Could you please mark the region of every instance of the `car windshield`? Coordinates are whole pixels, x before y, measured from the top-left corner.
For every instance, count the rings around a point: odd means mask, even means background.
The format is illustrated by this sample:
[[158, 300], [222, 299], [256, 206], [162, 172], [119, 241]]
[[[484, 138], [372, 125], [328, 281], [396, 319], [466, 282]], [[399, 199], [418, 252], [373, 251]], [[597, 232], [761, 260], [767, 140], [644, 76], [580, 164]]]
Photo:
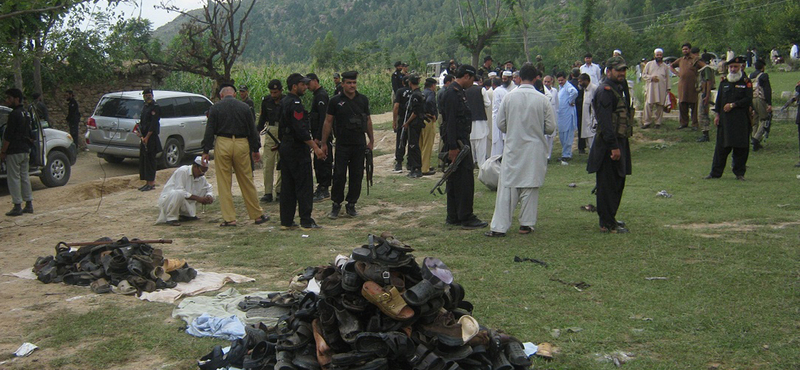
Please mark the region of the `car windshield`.
[[103, 97], [99, 103], [95, 112], [95, 115], [99, 116], [119, 118], [138, 119], [141, 113], [144, 102], [140, 100], [124, 99], [116, 97]]

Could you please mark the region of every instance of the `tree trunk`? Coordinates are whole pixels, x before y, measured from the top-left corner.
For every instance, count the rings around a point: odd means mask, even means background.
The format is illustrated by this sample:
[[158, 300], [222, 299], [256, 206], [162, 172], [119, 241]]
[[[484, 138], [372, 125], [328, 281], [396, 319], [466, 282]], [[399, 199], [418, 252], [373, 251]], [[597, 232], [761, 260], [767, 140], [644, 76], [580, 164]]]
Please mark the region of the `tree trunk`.
[[42, 40], [38, 36], [35, 41], [34, 48], [34, 54], [33, 65], [34, 69], [33, 73], [34, 91], [36, 93], [42, 94], [43, 90], [42, 88], [41, 69], [41, 63], [43, 52]]
[[15, 87], [21, 90], [23, 89], [23, 81], [21, 63], [22, 56], [19, 47], [13, 53], [13, 63], [14, 85]]

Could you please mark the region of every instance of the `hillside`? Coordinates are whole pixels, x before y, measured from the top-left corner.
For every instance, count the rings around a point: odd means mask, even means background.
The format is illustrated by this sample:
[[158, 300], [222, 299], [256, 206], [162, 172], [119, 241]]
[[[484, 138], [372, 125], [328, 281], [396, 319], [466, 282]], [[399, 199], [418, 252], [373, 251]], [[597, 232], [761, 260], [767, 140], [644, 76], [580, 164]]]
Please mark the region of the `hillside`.
[[[506, 28], [482, 54], [491, 54], [498, 59], [511, 59], [523, 63], [527, 57], [523, 51], [521, 18], [528, 22], [529, 59], [539, 53], [549, 60], [564, 65], [582, 56], [587, 50], [608, 58], [610, 50], [622, 49], [626, 57], [637, 59], [650, 56], [655, 45], [664, 48], [667, 54], [677, 54], [681, 43], [688, 41], [708, 49], [722, 51], [729, 45], [742, 54], [747, 46], [756, 45], [762, 50], [789, 43], [788, 30], [774, 30], [760, 34], [752, 32], [753, 24], [767, 24], [766, 19], [784, 17], [782, 24], [797, 24], [790, 21], [800, 18], [800, 7], [781, 0], [643, 0], [524, 0], [515, 2], [528, 8], [521, 12], [519, 6], [505, 18]], [[369, 49], [385, 65], [396, 59], [410, 60], [414, 66], [423, 66], [425, 62], [453, 58], [463, 61], [470, 60], [467, 51], [452, 39], [453, 30], [460, 24], [457, 0], [442, 0], [438, 2], [419, 0], [262, 0], [257, 2], [249, 19], [250, 37], [243, 59], [257, 63], [307, 63], [313, 60], [311, 53], [315, 41], [322, 40], [330, 30], [337, 43], [337, 50], [363, 48]], [[175, 35], [183, 19], [179, 18], [155, 31], [155, 36], [165, 43]], [[587, 3], [593, 3], [591, 14], [590, 40], [586, 43], [579, 23]], [[719, 29], [717, 24], [748, 13], [749, 27]]]

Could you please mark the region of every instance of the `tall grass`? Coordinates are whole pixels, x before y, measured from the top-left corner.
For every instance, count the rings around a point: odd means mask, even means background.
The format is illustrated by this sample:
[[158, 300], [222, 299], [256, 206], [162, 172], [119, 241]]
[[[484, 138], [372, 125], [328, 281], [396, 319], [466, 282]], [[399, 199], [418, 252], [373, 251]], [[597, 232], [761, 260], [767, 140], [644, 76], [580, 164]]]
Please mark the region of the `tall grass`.
[[[305, 74], [313, 72], [317, 74], [321, 84], [328, 92], [332, 96], [335, 85], [333, 79], [333, 72], [345, 72], [326, 69], [309, 70], [305, 67], [297, 67], [289, 65], [268, 65], [264, 66], [244, 65], [233, 72], [232, 77], [237, 86], [247, 85], [254, 102], [260, 102], [262, 98], [269, 95], [268, 84], [272, 79], [278, 79], [285, 89], [286, 79], [290, 74], [295, 72]], [[359, 71], [358, 86], [358, 91], [369, 98], [372, 113], [381, 113], [391, 110], [391, 92], [390, 73], [385, 70], [371, 70], [369, 71]], [[183, 91], [212, 96], [214, 83], [211, 79], [184, 72], [174, 72], [164, 79], [160, 89]], [[303, 99], [310, 103], [310, 93]], [[256, 110], [260, 111], [260, 105], [256, 103]]]

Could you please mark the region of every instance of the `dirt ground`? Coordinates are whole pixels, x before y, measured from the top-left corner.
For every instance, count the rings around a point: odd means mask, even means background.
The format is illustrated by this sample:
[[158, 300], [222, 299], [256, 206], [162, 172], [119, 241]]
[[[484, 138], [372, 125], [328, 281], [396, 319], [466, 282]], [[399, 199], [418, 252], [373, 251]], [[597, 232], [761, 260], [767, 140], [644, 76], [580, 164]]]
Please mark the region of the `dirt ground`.
[[[0, 214], [0, 294], [0, 332], [4, 333], [0, 341], [0, 369], [4, 360], [29, 362], [32, 367], [41, 367], [34, 364], [47, 364], [49, 360], [64, 355], [45, 348], [37, 349], [31, 357], [15, 360], [9, 357], [27, 338], [24, 330], [47, 316], [63, 311], [84, 312], [108, 303], [124, 304], [133, 298], [113, 295], [96, 296], [87, 288], [55, 284], [43, 284], [35, 280], [28, 280], [6, 275], [31, 268], [37, 256], [53, 255], [57, 242], [91, 241], [104, 236], [117, 239], [123, 236], [153, 239], [161, 238], [174, 239], [174, 244], [163, 245], [165, 255], [179, 253], [187, 241], [173, 237], [171, 228], [152, 225], [158, 214], [156, 203], [161, 191], [140, 192], [136, 189], [144, 183], [138, 179], [138, 160], [127, 160], [120, 164], [111, 164], [99, 159], [92, 153], [80, 153], [68, 186], [47, 189], [36, 177], [31, 179], [34, 190], [34, 214], [11, 218], [3, 214], [11, 207], [11, 198], [5, 185], [0, 190], [0, 204], [3, 208]], [[375, 150], [385, 153], [393, 153], [395, 135], [390, 131], [375, 131]], [[374, 159], [376, 177], [387, 176], [393, 166], [393, 154], [384, 154]], [[217, 211], [204, 217], [208, 222], [192, 223], [181, 227], [182, 234], [189, 228], [217, 228], [214, 219], [220, 217]], [[158, 171], [156, 183], [164, 186], [174, 169]], [[212, 261], [192, 261], [193, 266], [208, 270], [217, 270]], [[372, 116], [375, 124], [392, 120], [390, 113]], [[126, 368], [134, 369], [158, 367], [151, 363], [130, 363]], [[212, 163], [207, 178], [217, 188]], [[255, 176], [257, 188], [262, 189], [262, 176]], [[395, 206], [397, 212], [401, 213], [406, 211]], [[233, 189], [234, 195], [239, 193], [238, 189]]]

